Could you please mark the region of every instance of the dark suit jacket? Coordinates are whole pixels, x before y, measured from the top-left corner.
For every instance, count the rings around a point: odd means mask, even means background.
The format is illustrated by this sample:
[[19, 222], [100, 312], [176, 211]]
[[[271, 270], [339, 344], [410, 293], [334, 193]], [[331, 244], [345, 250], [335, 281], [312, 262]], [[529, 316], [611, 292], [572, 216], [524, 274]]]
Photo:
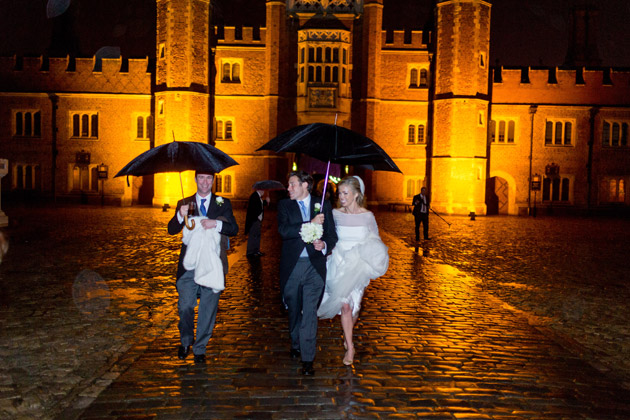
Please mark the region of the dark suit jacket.
[[[296, 200], [285, 199], [278, 202], [278, 230], [283, 241], [280, 264], [280, 290], [283, 291], [287, 281], [296, 264], [303, 249], [306, 247], [311, 262], [324, 281], [326, 278], [326, 256], [320, 251], [315, 250], [313, 244], [305, 244], [302, 240], [299, 233], [303, 223], [301, 210]], [[326, 201], [323, 207], [323, 213], [325, 217], [325, 221], [323, 227], [324, 232], [321, 239], [327, 243], [327, 252], [330, 253], [338, 241], [330, 202]], [[314, 205], [321, 202], [321, 198], [315, 196], [311, 196], [310, 211], [310, 219], [315, 218]]]
[[258, 216], [263, 212], [263, 202], [260, 197], [258, 193], [255, 191], [250, 195], [247, 209], [245, 225], [245, 232], [246, 236], [256, 220], [258, 220]]
[[412, 212], [414, 216], [419, 216], [422, 214], [428, 214], [429, 210], [429, 205], [428, 198], [425, 194], [425, 212], [421, 214], [422, 203], [422, 199], [421, 194], [418, 194], [413, 197], [412, 203], [414, 207]]
[[[222, 236], [221, 245], [221, 257], [224, 267], [224, 273], [227, 273], [227, 236], [235, 236], [238, 232], [238, 226], [233, 214], [230, 200], [223, 197], [224, 203], [219, 206], [216, 201], [218, 195], [212, 194], [212, 198], [209, 204], [207, 215], [208, 218], [222, 220], [222, 228], [221, 232]], [[168, 233], [172, 235], [180, 233], [184, 227], [184, 223], [179, 223], [177, 216], [180, 208], [183, 204], [187, 204], [196, 200], [196, 194], [178, 201], [175, 214], [168, 224]], [[183, 260], [187, 247], [183, 242], [180, 252], [176, 279], [179, 279], [186, 271], [183, 265]], [[195, 206], [195, 216], [199, 216], [199, 210]]]

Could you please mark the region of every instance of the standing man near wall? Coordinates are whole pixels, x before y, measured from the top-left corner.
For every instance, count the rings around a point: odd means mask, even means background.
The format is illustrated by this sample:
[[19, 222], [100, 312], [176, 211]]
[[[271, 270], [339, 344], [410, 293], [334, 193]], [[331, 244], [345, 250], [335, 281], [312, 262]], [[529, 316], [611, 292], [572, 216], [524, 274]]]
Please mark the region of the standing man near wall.
[[423, 226], [423, 235], [425, 240], [429, 240], [428, 232], [429, 226], [428, 220], [429, 218], [429, 209], [427, 193], [427, 188], [422, 186], [420, 194], [415, 195], [412, 202], [413, 206], [413, 213], [415, 221], [415, 240], [419, 242], [419, 227], [421, 222]]

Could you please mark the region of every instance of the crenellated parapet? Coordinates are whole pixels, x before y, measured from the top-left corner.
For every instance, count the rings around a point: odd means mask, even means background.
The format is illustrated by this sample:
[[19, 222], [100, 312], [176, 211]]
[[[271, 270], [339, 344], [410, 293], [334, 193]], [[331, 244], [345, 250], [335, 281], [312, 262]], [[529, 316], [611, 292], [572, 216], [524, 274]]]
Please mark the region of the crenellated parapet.
[[246, 45], [265, 46], [266, 28], [222, 26], [215, 26], [215, 38], [218, 45]]
[[630, 96], [630, 69], [622, 68], [602, 68], [594, 69], [582, 67], [572, 68], [536, 68], [526, 67], [512, 68], [494, 67], [493, 72], [493, 102], [508, 103], [558, 103], [581, 104], [628, 104]]
[[427, 45], [423, 40], [423, 31], [407, 31], [401, 30], [387, 31], [383, 30], [382, 33], [382, 41], [383, 49], [427, 49]]
[[11, 92], [73, 92], [96, 93], [151, 93], [151, 75], [149, 67], [149, 59], [96, 58], [48, 57], [23, 57], [13, 56], [11, 57], [0, 57], [0, 91]]

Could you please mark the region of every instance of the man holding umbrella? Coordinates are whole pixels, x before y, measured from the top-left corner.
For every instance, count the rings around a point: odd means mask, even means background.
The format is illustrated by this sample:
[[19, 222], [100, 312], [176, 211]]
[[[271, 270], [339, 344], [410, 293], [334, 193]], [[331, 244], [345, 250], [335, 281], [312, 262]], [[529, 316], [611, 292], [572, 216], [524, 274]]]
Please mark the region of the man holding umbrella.
[[[194, 270], [185, 270], [183, 262], [187, 246], [182, 244], [178, 266], [176, 286], [179, 295], [178, 300], [180, 343], [178, 350], [178, 357], [183, 360], [188, 356], [192, 345], [195, 363], [205, 363], [205, 352], [215, 324], [220, 292], [208, 287], [198, 285], [194, 280]], [[207, 216], [200, 223], [204, 229], [217, 229], [222, 235], [233, 236], [238, 233], [238, 226], [234, 217], [231, 204], [229, 199], [217, 196], [213, 197], [211, 192], [214, 179], [214, 173], [195, 171], [195, 181], [197, 185], [197, 193], [178, 202], [175, 214], [168, 224], [168, 233], [172, 235], [182, 231], [191, 203], [194, 210], [194, 216]], [[194, 317], [198, 298], [199, 302], [196, 337], [194, 331]]]
[[[313, 184], [312, 176], [303, 171], [290, 172], [288, 183], [289, 199], [281, 200], [278, 204], [278, 228], [282, 241], [282, 248], [280, 264], [280, 288], [284, 302], [288, 310], [290, 339], [291, 343], [290, 354], [292, 358], [301, 358], [303, 364], [302, 375], [314, 375], [313, 362], [316, 351], [317, 323], [317, 310], [323, 295], [326, 276], [326, 254], [333, 249], [337, 241], [337, 237], [330, 203], [326, 201], [322, 205], [317, 198], [310, 194]], [[307, 243], [302, 235], [302, 227], [310, 223], [322, 225], [322, 235], [317, 239], [311, 238]]]
[[249, 257], [259, 257], [265, 255], [260, 250], [261, 231], [263, 216], [264, 218], [264, 203], [269, 204], [271, 198], [267, 195], [265, 200], [262, 199], [265, 194], [265, 190], [261, 189], [256, 189], [250, 196], [248, 202], [245, 225], [245, 234], [248, 235], [247, 248], [246, 255]]

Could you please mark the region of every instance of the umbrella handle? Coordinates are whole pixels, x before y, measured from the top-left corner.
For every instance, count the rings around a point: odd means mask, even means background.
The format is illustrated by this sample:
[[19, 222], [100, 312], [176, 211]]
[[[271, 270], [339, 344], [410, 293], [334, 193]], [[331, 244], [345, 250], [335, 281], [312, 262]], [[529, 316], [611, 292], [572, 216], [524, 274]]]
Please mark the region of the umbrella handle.
[[190, 224], [189, 226], [188, 219], [188, 215], [186, 215], [185, 217], [184, 215], [185, 223], [186, 227], [190, 230], [193, 230], [195, 226], [195, 220], [190, 220]]

